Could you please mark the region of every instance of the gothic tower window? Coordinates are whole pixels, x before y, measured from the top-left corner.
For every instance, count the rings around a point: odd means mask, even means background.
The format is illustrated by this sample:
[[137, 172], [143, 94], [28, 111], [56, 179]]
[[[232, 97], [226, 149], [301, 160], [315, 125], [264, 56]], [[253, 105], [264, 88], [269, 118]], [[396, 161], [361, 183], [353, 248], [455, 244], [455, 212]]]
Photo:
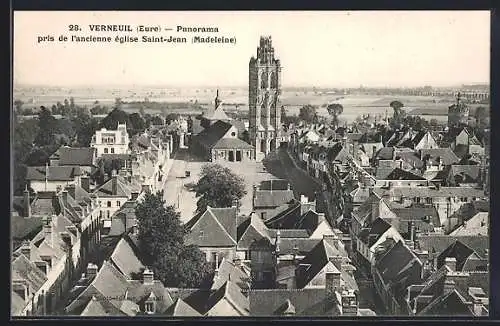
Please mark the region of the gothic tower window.
[[261, 89], [267, 89], [268, 85], [268, 77], [266, 73], [264, 71], [261, 75]]
[[273, 89], [276, 89], [277, 87], [277, 74], [275, 72], [271, 72], [270, 79], [271, 85], [269, 86]]

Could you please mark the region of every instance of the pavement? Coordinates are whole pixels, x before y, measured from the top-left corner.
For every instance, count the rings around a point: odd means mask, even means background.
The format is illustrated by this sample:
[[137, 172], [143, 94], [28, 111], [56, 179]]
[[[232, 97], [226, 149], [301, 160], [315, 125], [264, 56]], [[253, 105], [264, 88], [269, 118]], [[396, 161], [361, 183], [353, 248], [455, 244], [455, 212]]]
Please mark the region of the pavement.
[[[192, 183], [196, 183], [199, 179], [202, 166], [211, 163], [197, 157], [193, 154], [189, 153], [188, 149], [179, 149], [174, 157], [172, 166], [164, 186], [164, 198], [167, 204], [175, 206], [181, 213], [181, 221], [184, 223], [190, 220], [195, 215], [197, 199], [194, 192], [188, 190], [185, 185]], [[252, 209], [252, 199], [253, 185], [256, 185], [265, 180], [276, 178], [275, 176], [265, 171], [262, 162], [218, 162], [221, 166], [228, 167], [234, 173], [238, 175], [244, 179], [247, 193], [240, 201], [240, 214], [248, 215]], [[190, 171], [191, 175], [187, 178], [184, 171]]]

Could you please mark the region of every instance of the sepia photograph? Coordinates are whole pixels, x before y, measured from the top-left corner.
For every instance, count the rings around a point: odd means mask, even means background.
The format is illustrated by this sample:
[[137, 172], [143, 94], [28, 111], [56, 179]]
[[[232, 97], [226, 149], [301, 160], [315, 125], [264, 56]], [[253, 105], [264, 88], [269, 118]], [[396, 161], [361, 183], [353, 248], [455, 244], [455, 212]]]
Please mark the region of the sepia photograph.
[[199, 317], [294, 317], [349, 318], [488, 317], [490, 296], [490, 11], [14, 11], [12, 37], [10, 263], [10, 318], [72, 317], [174, 318]]

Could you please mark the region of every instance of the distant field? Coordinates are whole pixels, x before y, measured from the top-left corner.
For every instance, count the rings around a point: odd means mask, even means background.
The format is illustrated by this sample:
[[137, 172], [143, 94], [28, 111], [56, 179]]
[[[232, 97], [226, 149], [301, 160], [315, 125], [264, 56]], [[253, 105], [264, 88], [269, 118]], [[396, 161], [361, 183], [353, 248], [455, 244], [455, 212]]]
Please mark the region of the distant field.
[[[447, 114], [448, 106], [453, 103], [453, 99], [428, 97], [424, 96], [384, 96], [362, 95], [334, 95], [316, 94], [312, 91], [306, 92], [296, 92], [284, 91], [281, 96], [281, 102], [287, 109], [288, 114], [297, 115], [301, 107], [307, 104], [315, 105], [319, 107], [318, 113], [323, 116], [327, 116], [326, 105], [330, 103], [340, 103], [345, 107], [341, 119], [349, 122], [364, 114], [385, 116], [386, 112], [390, 117], [393, 111], [389, 106], [390, 101], [397, 100], [402, 102], [407, 110], [412, 114], [441, 116]], [[14, 93], [14, 99], [19, 99], [26, 103], [26, 107], [52, 106], [58, 102], [64, 103], [64, 99], [74, 98], [76, 104], [80, 105], [93, 106], [96, 101], [103, 105], [113, 105], [117, 96], [126, 102], [137, 101], [142, 101], [147, 97], [151, 102], [174, 103], [200, 103], [204, 107], [211, 106], [216, 95], [216, 89], [196, 89], [154, 89], [120, 90], [93, 90], [89, 89], [71, 90], [52, 90], [48, 91], [22, 90]], [[219, 95], [229, 112], [235, 110], [242, 112], [248, 112], [248, 90], [244, 88], [220, 88]], [[176, 109], [171, 112], [188, 114], [199, 113], [199, 110], [188, 109], [189, 105], [186, 105], [186, 109]], [[125, 105], [124, 109], [130, 112], [140, 109], [132, 105]], [[158, 113], [158, 109], [149, 113]], [[471, 105], [472, 109], [479, 105]]]

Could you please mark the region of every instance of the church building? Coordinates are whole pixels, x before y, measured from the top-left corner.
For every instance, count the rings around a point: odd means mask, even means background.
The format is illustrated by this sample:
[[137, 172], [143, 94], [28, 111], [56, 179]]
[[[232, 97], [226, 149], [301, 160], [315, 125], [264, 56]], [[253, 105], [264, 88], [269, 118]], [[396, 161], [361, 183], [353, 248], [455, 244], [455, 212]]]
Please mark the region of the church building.
[[235, 125], [231, 123], [231, 118], [229, 118], [222, 108], [221, 101], [219, 97], [219, 91], [215, 99], [215, 107], [213, 111], [208, 114], [201, 117], [201, 125], [204, 129], [192, 138], [192, 143], [190, 147], [192, 152], [203, 157], [212, 162], [221, 161], [238, 162], [251, 160], [255, 160], [255, 147], [238, 138], [239, 131]]
[[266, 155], [275, 150], [280, 146], [281, 132], [280, 105], [279, 96], [281, 93], [281, 67], [280, 60], [275, 58], [271, 37], [260, 37], [260, 43], [257, 49], [257, 57], [251, 57], [249, 64], [249, 132], [251, 144], [255, 147], [257, 160], [263, 159]]

